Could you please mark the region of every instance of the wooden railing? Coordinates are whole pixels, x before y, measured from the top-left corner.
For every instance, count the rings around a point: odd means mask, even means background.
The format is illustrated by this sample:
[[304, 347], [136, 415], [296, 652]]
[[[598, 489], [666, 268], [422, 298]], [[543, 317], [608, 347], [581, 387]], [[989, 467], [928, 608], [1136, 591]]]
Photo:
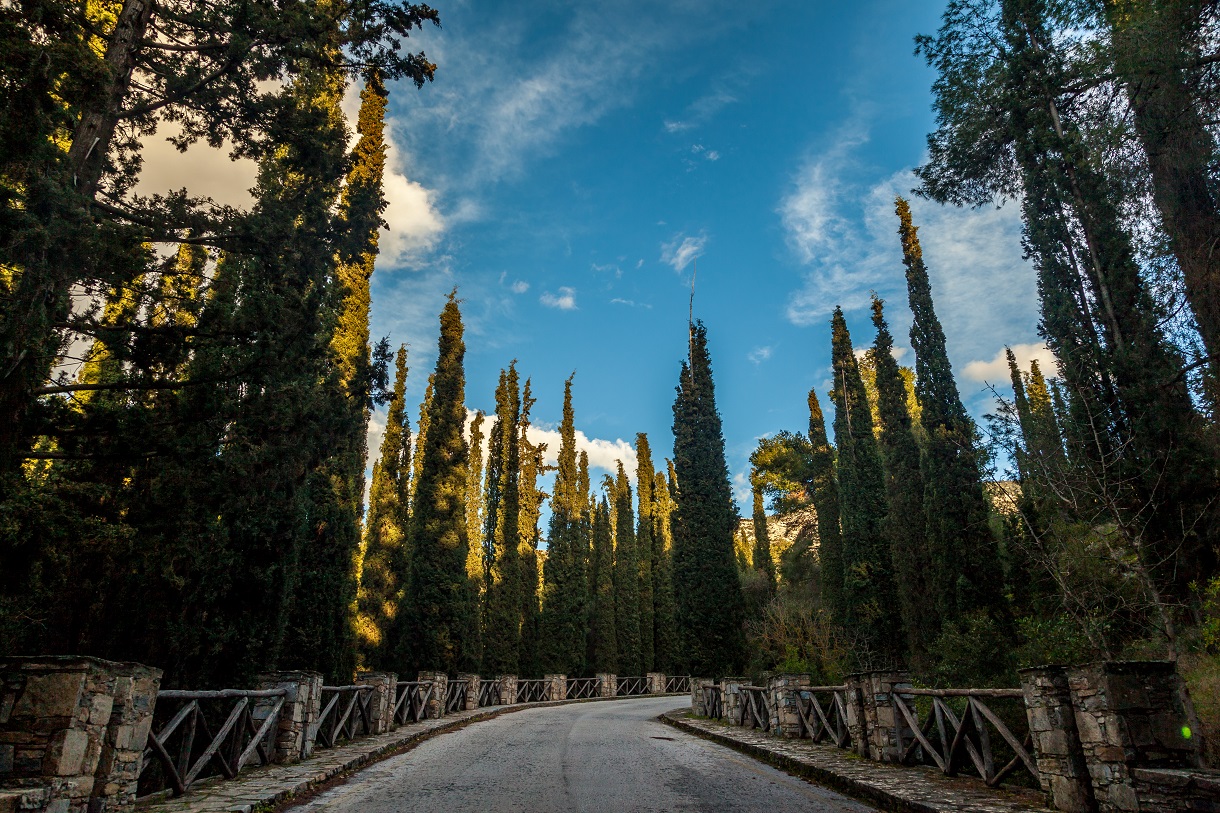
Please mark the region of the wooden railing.
[[689, 674], [684, 676], [667, 676], [665, 683], [665, 691], [668, 693], [690, 693], [692, 686], [691, 687], [692, 678]]
[[851, 748], [851, 736], [847, 721], [846, 696], [846, 685], [800, 688], [797, 693], [799, 700], [798, 709], [801, 719], [801, 736], [810, 738], [815, 742], [829, 742], [840, 748]]
[[645, 695], [649, 693], [648, 679], [645, 677], [619, 677], [617, 680], [617, 690], [616, 695], [620, 697]]
[[416, 723], [428, 718], [428, 705], [432, 697], [434, 684], [429, 681], [398, 681], [396, 685], [393, 720], [396, 725], [403, 725], [409, 723]]
[[445, 713], [453, 713], [464, 710], [466, 706], [466, 702], [468, 686], [468, 681], [464, 680], [460, 680], [450, 679], [447, 684], [445, 708]]
[[337, 742], [371, 734], [373, 730], [371, 707], [373, 687], [369, 685], [347, 685], [343, 686], [322, 686], [322, 709], [317, 730], [316, 743], [322, 747], [334, 747]]
[[764, 686], [746, 685], [741, 685], [743, 703], [742, 704], [740, 725], [753, 728], [760, 728], [764, 731], [770, 732], [771, 727], [771, 716], [767, 698], [768, 690]]
[[600, 696], [601, 686], [601, 679], [596, 677], [590, 678], [568, 678], [566, 684], [566, 697], [569, 699], [578, 699], [591, 698]]
[[[285, 688], [262, 690], [164, 691], [158, 692], [153, 725], [149, 733], [141, 767], [138, 793], [141, 798], [168, 789], [178, 797], [200, 779], [217, 774], [232, 779], [256, 756], [262, 765], [271, 762], [271, 749], [286, 694]], [[256, 719], [252, 701], [267, 701], [259, 705]], [[213, 715], [213, 723], [209, 723], [205, 705]], [[155, 723], [158, 718], [165, 721], [158, 731]], [[211, 727], [223, 717], [213, 735]]]
[[502, 704], [501, 693], [501, 687], [499, 681], [491, 680], [482, 680], [479, 685], [479, 690], [478, 705], [480, 708], [490, 706]]
[[[1020, 689], [904, 689], [893, 694], [894, 704], [909, 728], [898, 724], [898, 744], [902, 761], [907, 764], [919, 763], [934, 764], [946, 775], [955, 776], [962, 768], [972, 766], [988, 786], [997, 786], [1016, 769], [1024, 768], [1037, 780], [1038, 774], [1032, 751], [1032, 739], [1023, 705], [1019, 714], [1010, 715], [1014, 721], [1019, 718], [1026, 728], [1023, 737], [1015, 736], [1009, 726], [987, 704], [985, 700], [1022, 699]], [[931, 711], [921, 725], [915, 705], [909, 698], [930, 697]], [[998, 750], [1002, 757], [1012, 756], [997, 769], [997, 753], [989, 729], [998, 733], [1003, 744]], [[955, 698], [958, 710], [951, 706]], [[905, 742], [907, 733], [913, 735]]]
[[721, 689], [719, 685], [713, 684], [709, 684], [702, 687], [705, 714], [709, 718], [718, 719], [724, 717], [723, 701]]
[[550, 681], [546, 679], [518, 679], [516, 703], [535, 702], [549, 700], [549, 693], [548, 689]]

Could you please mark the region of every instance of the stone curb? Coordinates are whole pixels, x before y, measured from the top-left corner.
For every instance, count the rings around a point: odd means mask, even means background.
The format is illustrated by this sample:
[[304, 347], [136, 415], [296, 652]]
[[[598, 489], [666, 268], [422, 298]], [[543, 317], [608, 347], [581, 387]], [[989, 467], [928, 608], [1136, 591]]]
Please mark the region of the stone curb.
[[[631, 700], [670, 697], [687, 697], [687, 692], [604, 698], [599, 697], [514, 704], [462, 712], [417, 724], [409, 724], [386, 734], [369, 736], [335, 748], [318, 751], [309, 759], [298, 763], [264, 766], [248, 770], [234, 780], [205, 782], [181, 797], [150, 799], [137, 803], [136, 813], [253, 813], [257, 810], [269, 813], [297, 800], [302, 796], [318, 793], [346, 779], [365, 767], [395, 756], [439, 735], [461, 729], [470, 724], [487, 720], [518, 711], [583, 703]], [[260, 783], [273, 786], [259, 788]]]
[[1040, 795], [1034, 791], [1019, 791], [988, 788], [979, 781], [967, 778], [948, 778], [920, 768], [895, 766], [870, 761], [836, 748], [796, 740], [775, 738], [704, 719], [688, 719], [689, 710], [665, 713], [658, 718], [662, 723], [710, 741], [724, 745], [793, 775], [806, 779], [860, 801], [894, 813], [1057, 813], [1037, 802]]

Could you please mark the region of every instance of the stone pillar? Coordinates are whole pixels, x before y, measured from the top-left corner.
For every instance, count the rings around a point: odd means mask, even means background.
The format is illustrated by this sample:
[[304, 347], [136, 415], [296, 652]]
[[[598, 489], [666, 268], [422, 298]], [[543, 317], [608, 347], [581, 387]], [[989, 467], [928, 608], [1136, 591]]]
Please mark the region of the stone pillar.
[[1201, 767], [1199, 726], [1184, 685], [1172, 662], [1104, 662], [1068, 670], [1067, 677], [1079, 737], [1098, 809], [1102, 813], [1140, 810], [1134, 771], [1145, 768], [1191, 769]]
[[859, 755], [867, 758], [869, 754], [868, 723], [865, 702], [866, 685], [861, 674], [850, 674], [845, 679], [845, 706], [847, 721], [847, 726], [851, 739], [852, 749]]
[[381, 672], [363, 672], [357, 674], [355, 681], [356, 685], [369, 685], [373, 687], [373, 691], [370, 706], [370, 713], [372, 729], [371, 734], [381, 734], [389, 731], [392, 727], [393, 709], [396, 691], [397, 673]]
[[802, 720], [800, 714], [799, 688], [811, 686], [811, 676], [807, 674], [782, 674], [770, 677], [767, 684], [771, 711], [771, 730], [775, 735], [790, 738], [800, 738], [802, 731]]
[[543, 676], [546, 682], [546, 700], [553, 701], [565, 700], [567, 696], [566, 685], [566, 675], [560, 674], [548, 674]]
[[498, 678], [500, 690], [500, 700], [502, 705], [510, 705], [517, 703], [517, 681], [518, 679], [516, 675], [503, 675]]
[[111, 662], [93, 658], [91, 657], [0, 658], [0, 781], [26, 786], [20, 793], [23, 809], [43, 808], [61, 813], [90, 810], [113, 811], [129, 807], [134, 801], [143, 750], [152, 722], [152, 711], [161, 676], [160, 670], [135, 664]]
[[722, 711], [725, 719], [732, 725], [742, 725], [745, 700], [741, 687], [746, 681], [741, 678], [725, 678], [720, 681], [722, 705]]
[[599, 696], [603, 698], [617, 697], [617, 675], [606, 673], [597, 673], [596, 676], [600, 681], [599, 688]]
[[[259, 689], [283, 688], [287, 691], [281, 711], [277, 733], [275, 737], [272, 760], [279, 763], [290, 763], [309, 758], [314, 748], [321, 709], [321, 692], [323, 677], [321, 673], [312, 671], [282, 671], [259, 676], [256, 681]], [[274, 704], [274, 699], [259, 699], [252, 713], [257, 725], [266, 718]]]
[[664, 694], [666, 690], [666, 677], [663, 673], [653, 672], [649, 672], [646, 676], [648, 684], [648, 690], [650, 694]]
[[704, 693], [704, 687], [710, 687], [715, 685], [714, 681], [710, 679], [700, 678], [692, 678], [691, 683], [691, 697], [692, 715], [703, 717], [707, 716], [707, 712], [706, 699]]
[[464, 673], [458, 675], [458, 680], [466, 680], [466, 697], [465, 710], [476, 710], [479, 706], [479, 697], [481, 682], [480, 677], [475, 674]]
[[1096, 809], [1090, 779], [1077, 729], [1066, 668], [1047, 666], [1020, 670], [1021, 685], [1041, 787], [1048, 796], [1051, 806], [1065, 813], [1088, 813]]
[[432, 686], [432, 693], [427, 705], [428, 711], [427, 718], [432, 719], [440, 719], [446, 712], [446, 706], [448, 682], [447, 674], [443, 672], [419, 672], [417, 680], [422, 683], [429, 682]]
[[[866, 722], [867, 756], [874, 760], [886, 762], [898, 762], [901, 756], [898, 745], [898, 734], [901, 729], [907, 742], [914, 737], [909, 725], [894, 704], [893, 695], [911, 687], [909, 673], [897, 671], [875, 671], [860, 675], [860, 686], [863, 696], [863, 706]], [[912, 705], [914, 696], [906, 696], [908, 706]]]

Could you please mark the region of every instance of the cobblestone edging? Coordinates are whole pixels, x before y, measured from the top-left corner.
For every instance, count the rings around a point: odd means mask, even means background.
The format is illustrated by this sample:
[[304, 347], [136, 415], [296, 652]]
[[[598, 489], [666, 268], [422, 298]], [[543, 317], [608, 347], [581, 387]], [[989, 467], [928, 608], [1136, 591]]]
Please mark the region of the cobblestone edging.
[[278, 807], [303, 794], [316, 791], [369, 765], [397, 754], [433, 737], [478, 722], [521, 710], [581, 703], [666, 697], [686, 697], [684, 692], [628, 697], [596, 698], [503, 705], [459, 712], [403, 726], [388, 733], [366, 737], [342, 746], [315, 752], [313, 757], [299, 763], [258, 767], [246, 770], [235, 780], [209, 782], [195, 786], [183, 797], [151, 800], [139, 803], [135, 813], [253, 813], [255, 809], [269, 810]]
[[660, 715], [660, 721], [676, 728], [732, 748], [783, 770], [887, 811], [900, 813], [1055, 813], [1042, 804], [1042, 796], [1039, 792], [988, 788], [979, 780], [962, 777], [951, 778], [929, 769], [891, 765], [864, 759], [850, 752], [801, 740], [775, 738], [754, 730], [730, 726], [723, 722], [689, 716], [689, 709]]

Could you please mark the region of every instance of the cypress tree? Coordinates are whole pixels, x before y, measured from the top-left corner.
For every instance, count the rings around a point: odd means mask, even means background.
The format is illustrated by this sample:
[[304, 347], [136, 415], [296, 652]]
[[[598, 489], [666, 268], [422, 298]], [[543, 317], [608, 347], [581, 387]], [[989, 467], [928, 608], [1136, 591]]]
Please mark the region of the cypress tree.
[[407, 498], [411, 440], [409, 422], [405, 412], [405, 391], [408, 368], [406, 345], [401, 345], [397, 352], [395, 381], [378, 460], [374, 464], [368, 511], [366, 518], [356, 623], [359, 663], [364, 669], [376, 668], [391, 661], [390, 643], [393, 622], [403, 594], [406, 556]]
[[937, 611], [930, 584], [932, 564], [927, 549], [927, 530], [924, 518], [924, 487], [920, 466], [920, 450], [912, 430], [912, 420], [907, 408], [907, 395], [905, 381], [892, 352], [893, 340], [884, 317], [882, 300], [874, 296], [872, 304], [873, 321], [877, 334], [871, 353], [876, 373], [879, 425], [878, 441], [884, 466], [888, 513], [882, 526], [890, 547], [894, 576], [906, 638], [909, 663], [916, 672], [924, 673], [928, 665], [928, 650], [939, 634]]
[[901, 656], [901, 624], [896, 612], [896, 599], [890, 551], [883, 530], [886, 508], [884, 473], [873, 429], [871, 413], [849, 334], [841, 309], [836, 308], [832, 318], [832, 353], [835, 387], [831, 394], [835, 404], [835, 439], [837, 448], [843, 548], [842, 624], [859, 635], [864, 645], [854, 655], [862, 668], [874, 668], [897, 663]]
[[588, 642], [588, 669], [595, 673], [615, 673], [618, 665], [618, 654], [615, 618], [614, 567], [614, 543], [611, 528], [610, 506], [603, 496], [594, 511], [592, 526], [592, 553], [590, 571], [591, 597]]
[[752, 486], [754, 543], [751, 560], [753, 568], [764, 575], [768, 598], [774, 594], [776, 587], [776, 571], [772, 555], [762, 488], [756, 483]]
[[541, 579], [538, 546], [540, 539], [539, 525], [542, 505], [547, 495], [537, 487], [538, 477], [547, 470], [543, 460], [546, 444], [531, 444], [528, 439], [528, 429], [530, 425], [530, 413], [535, 400], [531, 395], [531, 381], [527, 379], [523, 390], [521, 417], [521, 436], [520, 515], [518, 527], [518, 548], [522, 577], [520, 598], [521, 602], [521, 640], [519, 654], [520, 668], [523, 675], [537, 676], [542, 674], [540, 643], [541, 634], [539, 596]]
[[654, 609], [654, 668], [669, 674], [675, 667], [676, 661], [674, 649], [676, 640], [674, 595], [672, 571], [672, 553], [673, 545], [670, 519], [675, 507], [673, 497], [664, 472], [658, 470], [653, 477], [653, 587]]
[[638, 521], [636, 535], [636, 547], [639, 557], [639, 574], [640, 578], [639, 595], [642, 667], [645, 673], [654, 671], [655, 659], [654, 552], [654, 501], [653, 488], [654, 472], [648, 440], [645, 433], [638, 433], [636, 440], [637, 462]]
[[740, 671], [744, 663], [744, 600], [738, 579], [733, 547], [736, 514], [726, 463], [720, 417], [716, 410], [711, 365], [706, 342], [706, 329], [700, 321], [690, 326], [690, 358], [682, 364], [674, 408], [674, 467], [677, 483], [676, 508], [672, 516], [675, 619], [678, 640], [675, 652], [682, 667], [692, 674], [721, 675]]
[[467, 537], [469, 541], [469, 548], [466, 567], [468, 576], [476, 586], [481, 601], [485, 586], [486, 578], [482, 541], [484, 521], [483, 506], [484, 496], [483, 425], [487, 416], [480, 410], [475, 415], [470, 426], [470, 460], [468, 468], [467, 497], [466, 513], [467, 519]]
[[840, 519], [839, 485], [835, 466], [836, 450], [829, 443], [823, 414], [815, 390], [811, 389], [808, 396], [809, 413], [809, 437], [811, 445], [811, 483], [812, 499], [817, 519], [818, 549], [823, 603], [833, 619], [841, 619], [843, 614], [842, 586], [844, 577], [843, 564], [843, 546]]
[[433, 381], [433, 396], [427, 412], [427, 430], [418, 453], [422, 460], [411, 518], [411, 565], [408, 598], [412, 670], [433, 668], [453, 672], [471, 668], [471, 633], [476, 622], [466, 570], [467, 549], [466, 498], [468, 449], [462, 434], [466, 418], [463, 328], [455, 290], [442, 310], [438, 358]]
[[617, 674], [632, 676], [643, 674], [641, 642], [639, 574], [639, 558], [635, 535], [631, 488], [621, 462], [619, 460], [615, 485], [614, 558], [613, 578], [615, 601], [615, 620], [618, 649]]
[[1007, 627], [1008, 611], [1005, 603], [997, 546], [988, 522], [988, 503], [984, 493], [975, 442], [975, 427], [960, 399], [947, 354], [944, 334], [934, 309], [929, 278], [908, 203], [900, 197], [896, 199], [910, 306], [914, 316], [910, 337], [916, 356], [916, 384], [927, 441], [922, 461], [929, 552], [932, 562], [933, 587], [943, 619], [959, 619], [975, 611], [985, 611], [993, 620]]
[[486, 479], [486, 506], [484, 548], [487, 575], [483, 630], [484, 645], [482, 670], [490, 675], [518, 673], [521, 618], [521, 590], [522, 578], [518, 544], [520, 460], [520, 398], [515, 361], [506, 371], [502, 370], [496, 393], [496, 418], [489, 443], [488, 468]]
[[[542, 659], [545, 672], [579, 676], [585, 671], [586, 556], [582, 514], [588, 500], [587, 491], [582, 492], [578, 467], [572, 397], [572, 376], [565, 384], [557, 468], [549, 527], [547, 553], [543, 568], [543, 588], [541, 614]], [[588, 477], [586, 457], [584, 475]]]

